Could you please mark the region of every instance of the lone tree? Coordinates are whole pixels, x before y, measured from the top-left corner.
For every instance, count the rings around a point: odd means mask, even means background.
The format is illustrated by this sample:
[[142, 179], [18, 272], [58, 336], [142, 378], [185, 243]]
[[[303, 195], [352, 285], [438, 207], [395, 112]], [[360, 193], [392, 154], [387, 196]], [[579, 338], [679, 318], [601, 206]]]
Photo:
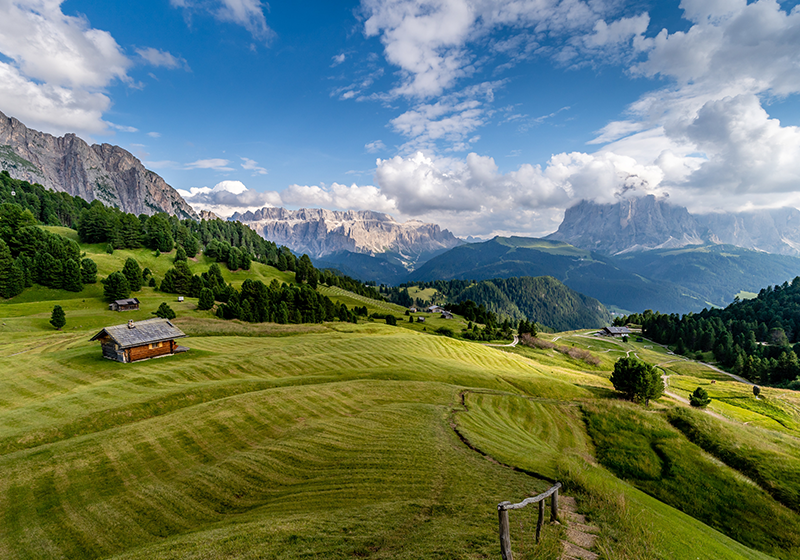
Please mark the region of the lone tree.
[[697, 387], [694, 392], [690, 394], [689, 398], [691, 406], [696, 407], [705, 407], [711, 402], [711, 398], [708, 395], [707, 391], [701, 387]]
[[761, 388], [757, 385], [754, 385], [753, 388], [753, 394], [757, 399], [761, 392]]
[[65, 313], [60, 305], [55, 305], [52, 311], [50, 322], [52, 326], [59, 330], [66, 324], [66, 318]]
[[166, 302], [162, 302], [156, 312], [152, 312], [158, 317], [166, 319], [174, 319], [176, 316], [175, 312], [172, 310]]
[[130, 294], [130, 287], [127, 278], [120, 272], [118, 271], [111, 274], [103, 281], [104, 287], [104, 296], [108, 301], [112, 301], [129, 298]]
[[651, 399], [658, 399], [664, 393], [664, 383], [655, 367], [633, 357], [622, 357], [615, 364], [614, 371], [610, 379], [615, 389], [623, 393], [628, 400], [643, 401], [646, 407]]

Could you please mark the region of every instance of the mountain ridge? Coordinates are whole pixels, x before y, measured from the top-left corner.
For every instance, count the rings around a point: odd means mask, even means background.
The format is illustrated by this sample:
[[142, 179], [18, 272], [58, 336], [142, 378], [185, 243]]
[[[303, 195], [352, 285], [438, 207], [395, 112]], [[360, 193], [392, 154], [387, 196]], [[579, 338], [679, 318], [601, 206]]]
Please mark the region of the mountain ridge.
[[13, 178], [39, 184], [52, 190], [78, 196], [90, 202], [97, 199], [104, 203], [130, 213], [151, 215], [158, 212], [165, 212], [183, 218], [198, 219], [198, 214], [181, 196], [156, 173], [145, 168], [141, 161], [121, 147], [105, 143], [90, 145], [72, 132], [59, 137], [29, 128], [19, 121], [0, 112], [0, 170], [7, 170]]
[[408, 267], [463, 243], [450, 232], [435, 224], [429, 224], [414, 220], [399, 222], [387, 214], [373, 211], [342, 211], [308, 208], [293, 210], [277, 207], [266, 207], [259, 210], [233, 214], [229, 219], [239, 221], [249, 226], [266, 239], [288, 247], [299, 253], [307, 253], [310, 257], [318, 259], [345, 251], [373, 255], [383, 254], [392, 262]]
[[629, 252], [676, 248], [710, 243], [729, 245], [781, 255], [800, 256], [800, 211], [794, 208], [765, 209], [735, 213], [692, 214], [684, 207], [672, 204], [668, 200], [649, 195], [621, 200], [614, 204], [599, 204], [585, 199], [566, 210], [564, 218], [557, 231], [544, 238], [566, 242], [577, 247], [610, 255], [619, 255]]

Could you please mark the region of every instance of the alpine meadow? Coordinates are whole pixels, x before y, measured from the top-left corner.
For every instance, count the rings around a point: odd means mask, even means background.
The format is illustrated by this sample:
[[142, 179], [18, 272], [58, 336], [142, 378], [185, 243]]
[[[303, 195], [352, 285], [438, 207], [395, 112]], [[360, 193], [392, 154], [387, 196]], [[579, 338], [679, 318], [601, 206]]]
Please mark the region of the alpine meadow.
[[250, 0], [0, 0], [0, 560], [800, 560], [800, 0], [309, 0], [305, 2]]

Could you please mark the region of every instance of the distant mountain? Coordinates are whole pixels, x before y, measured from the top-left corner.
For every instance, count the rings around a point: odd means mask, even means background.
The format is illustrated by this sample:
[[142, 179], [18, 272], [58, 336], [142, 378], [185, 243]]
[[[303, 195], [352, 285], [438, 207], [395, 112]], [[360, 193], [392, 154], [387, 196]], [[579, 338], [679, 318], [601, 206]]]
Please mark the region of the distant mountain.
[[531, 276], [552, 276], [574, 290], [598, 300], [607, 306], [613, 306], [625, 310], [657, 309], [663, 312], [683, 313], [700, 310], [710, 304], [705, 297], [674, 283], [650, 279], [617, 265], [614, 259], [571, 246], [563, 242], [541, 239], [514, 237], [506, 238], [498, 237], [490, 241], [459, 246], [432, 259], [410, 274], [407, 281], [421, 281], [463, 279], [479, 280]]
[[784, 255], [800, 256], [800, 210], [787, 208], [734, 213], [691, 214], [686, 209], [650, 195], [645, 197], [625, 199], [615, 204], [599, 204], [585, 200], [566, 210], [564, 220], [556, 232], [545, 238], [566, 242], [577, 247], [610, 255], [657, 249], [666, 249], [711, 243], [733, 245], [744, 248]]
[[197, 219], [197, 214], [174, 189], [155, 173], [146, 169], [138, 159], [122, 148], [110, 144], [90, 145], [73, 134], [57, 137], [28, 128], [18, 120], [0, 113], [0, 170], [7, 170], [12, 177], [40, 184], [47, 188], [91, 201], [97, 199], [106, 204], [130, 213], [151, 215], [158, 212], [165, 212], [179, 217]]
[[452, 289], [448, 290], [448, 301], [458, 302], [471, 300], [500, 315], [504, 315], [514, 320], [532, 320], [558, 331], [563, 331], [606, 326], [611, 323], [611, 316], [607, 309], [597, 300], [572, 290], [554, 278], [547, 276], [542, 277], [523, 277], [485, 280], [462, 287], [456, 283], [451, 284]]
[[678, 284], [698, 294], [714, 305], [724, 307], [730, 303], [740, 291], [757, 292], [765, 285], [779, 284], [800, 275], [800, 258], [783, 255], [776, 255], [728, 245], [708, 245], [690, 246], [677, 249], [659, 249], [650, 251], [625, 253], [616, 257], [614, 262], [620, 267], [644, 276]]
[[343, 251], [326, 255], [320, 258], [313, 259], [314, 266], [320, 269], [330, 268], [338, 270], [349, 277], [363, 281], [374, 281], [378, 284], [394, 285], [403, 282], [409, 273], [407, 269], [384, 258], [363, 253], [356, 253], [348, 251]]
[[236, 213], [229, 219], [239, 221], [249, 226], [265, 238], [288, 247], [298, 253], [305, 253], [317, 259], [346, 251], [380, 256], [395, 264], [411, 267], [455, 246], [464, 243], [447, 230], [443, 230], [437, 225], [413, 220], [402, 223], [383, 213], [367, 211], [334, 211], [322, 209], [301, 209], [293, 211], [282, 208], [264, 208], [255, 212]]

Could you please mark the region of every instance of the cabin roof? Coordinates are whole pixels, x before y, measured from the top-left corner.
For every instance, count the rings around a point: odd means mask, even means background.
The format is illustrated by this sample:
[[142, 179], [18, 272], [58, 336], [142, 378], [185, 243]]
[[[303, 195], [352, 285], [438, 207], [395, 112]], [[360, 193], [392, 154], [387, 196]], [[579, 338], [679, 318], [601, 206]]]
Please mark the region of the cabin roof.
[[626, 327], [617, 327], [611, 326], [613, 327], [605, 327], [604, 330], [609, 333], [612, 334], [631, 334], [631, 331]]
[[138, 299], [136, 298], [131, 298], [127, 299], [115, 300], [114, 303], [121, 306], [124, 305], [129, 305], [138, 304], [140, 303]]
[[105, 335], [111, 338], [122, 349], [140, 346], [142, 345], [185, 337], [185, 334], [168, 320], [160, 318], [156, 318], [143, 321], [132, 322], [133, 328], [129, 328], [128, 324], [106, 327], [90, 339], [90, 341], [98, 340]]

